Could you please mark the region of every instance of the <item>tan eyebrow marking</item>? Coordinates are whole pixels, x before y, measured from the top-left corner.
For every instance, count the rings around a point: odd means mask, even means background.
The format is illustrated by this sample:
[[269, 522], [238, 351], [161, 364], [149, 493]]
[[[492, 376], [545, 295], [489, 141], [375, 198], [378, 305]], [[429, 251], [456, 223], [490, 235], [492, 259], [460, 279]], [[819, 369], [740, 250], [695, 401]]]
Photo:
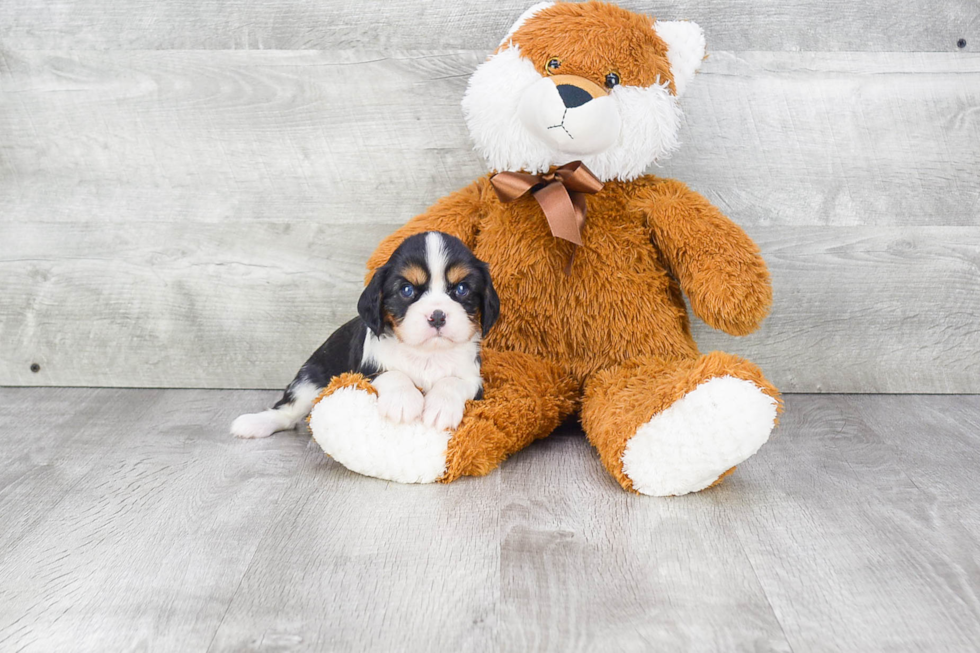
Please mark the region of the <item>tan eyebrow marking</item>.
[[410, 283], [416, 286], [424, 286], [428, 281], [429, 276], [427, 271], [422, 267], [416, 264], [411, 264], [399, 273]]
[[464, 264], [453, 264], [447, 272], [447, 279], [450, 286], [454, 286], [463, 281], [468, 276], [474, 272], [472, 268]]

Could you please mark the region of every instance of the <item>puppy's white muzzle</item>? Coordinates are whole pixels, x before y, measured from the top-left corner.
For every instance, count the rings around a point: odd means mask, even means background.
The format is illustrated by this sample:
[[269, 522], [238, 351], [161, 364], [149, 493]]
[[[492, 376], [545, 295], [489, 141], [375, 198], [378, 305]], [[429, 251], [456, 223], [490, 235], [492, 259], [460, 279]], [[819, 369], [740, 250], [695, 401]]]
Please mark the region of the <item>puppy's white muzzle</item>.
[[[469, 341], [473, 337], [475, 328], [468, 315], [460, 304], [452, 300], [443, 292], [434, 292], [430, 291], [408, 309], [398, 331], [398, 337], [406, 344], [413, 346], [420, 346], [424, 345], [435, 348], [446, 348]], [[442, 319], [437, 329], [430, 318], [436, 311], [442, 312]]]
[[616, 104], [602, 88], [585, 79], [569, 75], [543, 77], [525, 90], [518, 105], [518, 116], [522, 123], [534, 136], [563, 153], [584, 156], [599, 154], [618, 142], [621, 126], [620, 116]]

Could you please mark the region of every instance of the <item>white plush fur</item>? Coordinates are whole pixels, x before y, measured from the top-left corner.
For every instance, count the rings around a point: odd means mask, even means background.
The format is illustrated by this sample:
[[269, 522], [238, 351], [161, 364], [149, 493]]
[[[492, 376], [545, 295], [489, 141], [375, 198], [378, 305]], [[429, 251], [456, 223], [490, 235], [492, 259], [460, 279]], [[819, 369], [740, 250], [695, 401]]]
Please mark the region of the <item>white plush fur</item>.
[[319, 402], [313, 409], [310, 420], [310, 428], [314, 439], [325, 452], [350, 470], [369, 476], [404, 483], [432, 483], [444, 474], [446, 466], [446, 453], [450, 432], [429, 427], [420, 422], [397, 423], [384, 419], [379, 413], [377, 396], [355, 388], [342, 388]]
[[657, 34], [668, 46], [668, 57], [673, 75], [677, 98], [681, 97], [699, 69], [704, 58], [706, 45], [703, 31], [696, 23], [689, 21], [657, 21], [654, 25]]
[[644, 174], [649, 166], [666, 157], [677, 148], [681, 114], [676, 98], [670, 91], [666, 82], [648, 87], [620, 85], [611, 90], [608, 97], [620, 123], [619, 132], [611, 144], [593, 152], [577, 151], [573, 154], [537, 136], [522, 120], [520, 106], [524, 93], [545, 78], [528, 59], [521, 58], [519, 46], [510, 45], [481, 64], [471, 77], [461, 106], [476, 148], [492, 170], [523, 170], [537, 174], [579, 158], [603, 181], [618, 179], [628, 181]]
[[518, 113], [522, 123], [537, 139], [550, 145], [563, 154], [584, 155], [604, 151], [617, 142], [621, 129], [619, 110], [614, 99], [608, 96], [596, 98], [578, 107], [567, 108], [563, 102], [553, 78], [542, 77], [525, 90], [518, 107]]
[[658, 496], [681, 495], [705, 489], [724, 472], [755, 454], [768, 439], [777, 417], [777, 402], [749, 381], [726, 376], [708, 380], [640, 427], [627, 444], [623, 457], [623, 472], [632, 480], [634, 489], [643, 494]]
[[231, 426], [231, 434], [237, 437], [248, 439], [270, 437], [274, 432], [292, 429], [309, 412], [320, 389], [310, 383], [299, 383], [292, 386], [294, 401], [277, 409], [269, 409], [258, 413], [244, 414], [235, 419]]

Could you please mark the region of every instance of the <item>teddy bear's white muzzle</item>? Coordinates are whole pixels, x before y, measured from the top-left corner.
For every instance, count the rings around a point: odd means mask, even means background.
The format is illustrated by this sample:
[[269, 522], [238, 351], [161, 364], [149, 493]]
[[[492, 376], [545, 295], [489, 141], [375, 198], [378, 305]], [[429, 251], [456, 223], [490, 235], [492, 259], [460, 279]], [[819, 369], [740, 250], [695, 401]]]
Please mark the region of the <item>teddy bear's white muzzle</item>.
[[522, 95], [518, 110], [518, 116], [522, 123], [533, 135], [561, 152], [581, 156], [596, 155], [606, 150], [618, 141], [621, 125], [619, 112], [613, 97], [607, 96], [593, 98], [583, 91], [567, 85], [558, 86], [551, 78], [545, 77], [528, 87]]

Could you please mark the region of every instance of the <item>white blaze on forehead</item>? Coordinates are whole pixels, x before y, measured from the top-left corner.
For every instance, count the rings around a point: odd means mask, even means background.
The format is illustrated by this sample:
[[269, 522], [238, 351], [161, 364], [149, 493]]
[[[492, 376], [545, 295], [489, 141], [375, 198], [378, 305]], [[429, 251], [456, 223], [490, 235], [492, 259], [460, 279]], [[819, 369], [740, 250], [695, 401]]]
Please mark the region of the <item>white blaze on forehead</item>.
[[[468, 341], [474, 337], [474, 333], [479, 333], [462, 304], [452, 298], [446, 274], [448, 266], [457, 261], [451, 261], [445, 237], [437, 232], [431, 232], [425, 235], [425, 258], [429, 276], [429, 286], [419, 299], [409, 306], [397, 330], [398, 336], [404, 343], [413, 346], [421, 345], [439, 336], [441, 340], [439, 346], [448, 346], [448, 343], [460, 343]], [[429, 319], [435, 311], [441, 311], [445, 316], [445, 323], [436, 330], [430, 323]]]
[[447, 255], [444, 240], [441, 234], [433, 232], [426, 235], [426, 258], [430, 276], [430, 286], [428, 292], [433, 294], [446, 292], [446, 279]]

